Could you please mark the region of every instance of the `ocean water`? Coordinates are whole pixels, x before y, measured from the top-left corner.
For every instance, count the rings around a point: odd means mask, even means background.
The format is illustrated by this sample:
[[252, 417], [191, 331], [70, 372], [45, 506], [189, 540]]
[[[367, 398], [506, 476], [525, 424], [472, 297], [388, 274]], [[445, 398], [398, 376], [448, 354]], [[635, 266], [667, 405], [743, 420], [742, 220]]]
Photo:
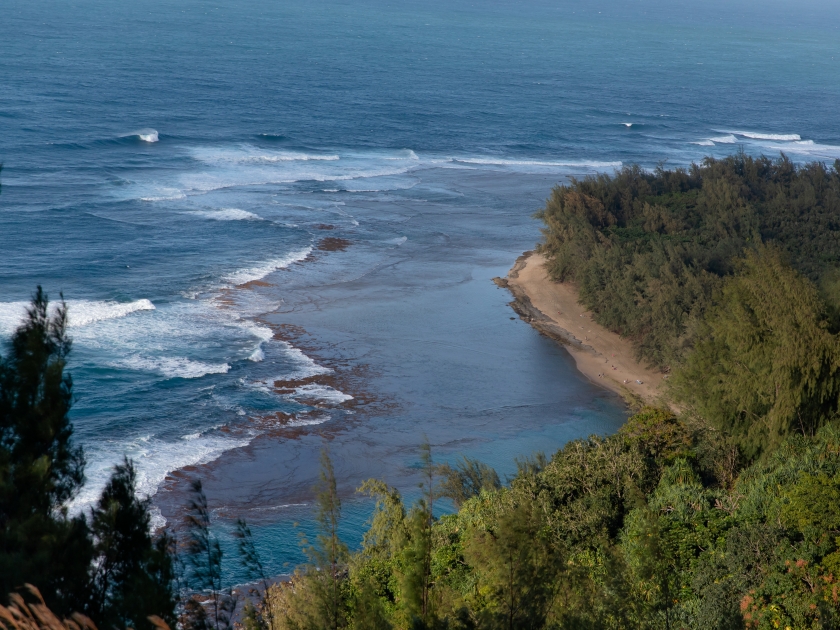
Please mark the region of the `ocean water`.
[[491, 1], [298, 0], [75, 2], [7, 0], [0, 5], [0, 252], [0, 337], [13, 331], [36, 284], [69, 301], [77, 402], [72, 413], [77, 437], [88, 453], [88, 484], [74, 507], [90, 506], [114, 463], [127, 453], [139, 466], [142, 492], [155, 496], [158, 523], [177, 523], [185, 479], [200, 474], [222, 525], [241, 514], [250, 520], [275, 572], [301, 558], [290, 523], [309, 519], [319, 449], [329, 445], [346, 499], [347, 537], [357, 541], [370, 505], [351, 493], [362, 479], [378, 475], [413, 493], [417, 444], [427, 436], [440, 460], [468, 453], [512, 473], [514, 458], [539, 450], [551, 452], [571, 437], [614, 431], [627, 415], [621, 401], [578, 376], [566, 352], [510, 316], [509, 296], [490, 282], [539, 239], [539, 225], [530, 217], [557, 183], [632, 163], [678, 165], [738, 151], [830, 163], [840, 158], [840, 13], [833, 2]]

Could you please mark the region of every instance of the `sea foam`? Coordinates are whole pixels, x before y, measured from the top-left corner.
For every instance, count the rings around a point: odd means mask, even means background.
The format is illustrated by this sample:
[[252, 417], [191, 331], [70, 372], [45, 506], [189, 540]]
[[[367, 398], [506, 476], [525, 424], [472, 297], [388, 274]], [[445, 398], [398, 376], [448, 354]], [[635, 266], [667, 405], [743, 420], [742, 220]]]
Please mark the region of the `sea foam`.
[[155, 372], [167, 378], [180, 378], [189, 379], [198, 378], [210, 374], [223, 374], [228, 372], [232, 366], [226, 363], [207, 363], [193, 360], [183, 357], [150, 357], [137, 354], [129, 356], [113, 364], [113, 367], [144, 371]]
[[769, 145], [768, 148], [789, 154], [808, 156], [808, 158], [815, 159], [840, 159], [840, 146], [836, 145], [832, 145], [818, 144], [811, 140], [790, 142], [782, 145]]
[[135, 137], [145, 142], [154, 143], [159, 141], [159, 132], [152, 128], [144, 128], [122, 136], [120, 137], [128, 138]]
[[295, 416], [294, 420], [288, 421], [288, 426], [296, 427], [303, 426], [309, 426], [322, 424], [330, 420], [331, 416], [327, 414], [321, 414], [313, 416]]
[[[139, 311], [156, 310], [154, 305], [149, 299], [142, 299], [131, 302], [123, 303], [111, 301], [67, 300], [68, 314], [68, 327], [73, 328], [78, 328], [100, 321], [121, 318]], [[14, 302], [0, 303], [0, 334], [9, 334], [19, 326], [25, 317], [29, 302], [18, 301]], [[52, 303], [53, 313], [56, 306], [56, 302]]]
[[262, 217], [254, 213], [245, 210], [234, 208], [222, 208], [217, 210], [199, 210], [186, 212], [188, 214], [195, 215], [214, 220], [221, 221], [252, 220], [262, 220]]
[[239, 270], [231, 274], [224, 277], [224, 281], [235, 286], [237, 286], [262, 279], [273, 272], [287, 267], [292, 264], [304, 260], [311, 252], [313, 247], [309, 246], [305, 248], [289, 254], [285, 256], [268, 261], [255, 266]]
[[125, 317], [130, 314], [140, 311], [157, 310], [154, 305], [149, 299], [142, 299], [127, 303], [87, 301], [81, 300], [72, 300], [67, 302], [68, 308], [68, 323], [70, 327], [82, 327], [100, 321]]
[[140, 196], [139, 200], [147, 202], [172, 201], [186, 198], [186, 195], [180, 189], [172, 187], [155, 187], [154, 190], [155, 194]]
[[333, 373], [333, 369], [322, 366], [304, 353], [299, 349], [287, 342], [278, 340], [286, 357], [295, 365], [294, 371], [280, 376], [275, 377], [272, 381], [301, 379], [319, 375], [329, 374]]
[[335, 404], [339, 404], [353, 399], [353, 396], [344, 393], [329, 386], [312, 383], [295, 388], [294, 393], [286, 395], [293, 398], [316, 399]]
[[457, 162], [469, 164], [493, 166], [504, 166], [547, 167], [586, 168], [600, 169], [615, 168], [619, 168], [623, 165], [621, 161], [558, 161], [536, 160], [523, 160], [507, 159], [487, 157], [458, 157], [452, 159]]
[[[257, 433], [234, 437], [211, 430], [204, 433], [187, 435], [178, 440], [166, 441], [150, 435], [142, 436], [119, 443], [113, 443], [87, 449], [88, 463], [85, 470], [87, 481], [83, 490], [69, 506], [72, 512], [77, 513], [95, 504], [102, 489], [112, 474], [114, 465], [120, 463], [124, 453], [134, 461], [137, 471], [137, 495], [142, 496], [153, 496], [169, 473], [187, 466], [205, 464], [213, 461], [226, 451], [246, 446]], [[162, 527], [166, 522], [158, 510], [153, 517], [152, 528]]]
[[199, 147], [191, 149], [190, 153], [199, 161], [210, 164], [241, 163], [262, 163], [324, 161], [338, 161], [341, 157], [336, 154], [305, 153], [305, 152], [262, 149], [256, 146], [244, 144], [230, 147]]
[[758, 140], [789, 141], [798, 141], [802, 139], [799, 134], [780, 134], [764, 133], [745, 131], [733, 131], [732, 133], [746, 138]]

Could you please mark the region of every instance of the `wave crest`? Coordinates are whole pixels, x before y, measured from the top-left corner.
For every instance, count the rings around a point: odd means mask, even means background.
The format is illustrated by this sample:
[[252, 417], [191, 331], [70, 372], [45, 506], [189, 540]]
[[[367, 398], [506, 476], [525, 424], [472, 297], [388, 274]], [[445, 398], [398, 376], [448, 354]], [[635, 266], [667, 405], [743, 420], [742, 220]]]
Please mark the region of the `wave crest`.
[[260, 280], [275, 271], [285, 268], [294, 263], [304, 260], [312, 251], [312, 247], [309, 246], [305, 248], [291, 253], [284, 257], [271, 260], [257, 266], [252, 267], [239, 270], [225, 277], [225, 281], [235, 286], [243, 285], [249, 282]]
[[[132, 302], [124, 303], [109, 301], [70, 300], [66, 302], [68, 309], [68, 327], [75, 328], [86, 326], [99, 321], [120, 318], [139, 311], [156, 310], [154, 305], [149, 299], [141, 299]], [[17, 301], [15, 302], [0, 303], [0, 334], [9, 334], [18, 327], [26, 316], [26, 310], [29, 306], [30, 302]]]
[[761, 140], [786, 141], [797, 141], [801, 140], [800, 134], [778, 134], [742, 131], [735, 131], [731, 133], [750, 139]]
[[623, 165], [621, 161], [554, 161], [532, 160], [520, 160], [496, 158], [460, 158], [453, 158], [453, 161], [463, 163], [480, 165], [499, 166], [524, 166], [547, 167], [596, 168], [594, 169], [607, 168], [619, 168]]
[[[205, 464], [213, 461], [226, 451], [248, 445], [253, 435], [248, 435], [236, 438], [211, 430], [186, 436], [179, 440], [167, 441], [148, 435], [107, 447], [90, 449], [91, 456], [85, 472], [88, 481], [82, 491], [69, 506], [72, 512], [77, 513], [96, 503], [102, 489], [112, 474], [114, 465], [120, 462], [125, 452], [135, 463], [137, 468], [137, 493], [141, 496], [153, 496], [169, 473], [187, 466]], [[166, 520], [157, 509], [153, 515], [152, 527], [161, 527], [166, 524]]]
[[189, 211], [187, 214], [195, 215], [214, 220], [221, 221], [246, 220], [262, 220], [262, 217], [254, 213], [245, 210], [234, 208], [222, 208], [217, 210], [203, 210]]
[[124, 368], [142, 371], [155, 372], [167, 378], [182, 378], [189, 379], [198, 378], [210, 374], [223, 374], [228, 372], [231, 367], [228, 363], [218, 364], [207, 363], [191, 360], [184, 357], [147, 357], [140, 355], [132, 355], [115, 364], [114, 367]]
[[334, 404], [339, 404], [353, 399], [354, 397], [329, 386], [315, 383], [311, 383], [295, 388], [293, 393], [286, 395], [290, 398], [294, 398], [315, 399]]
[[714, 144], [732, 144], [737, 143], [737, 139], [735, 135], [729, 134], [730, 135], [709, 138], [711, 139], [708, 140]]
[[137, 138], [143, 142], [154, 143], [159, 141], [159, 132], [152, 128], [145, 128], [120, 136], [123, 138]]

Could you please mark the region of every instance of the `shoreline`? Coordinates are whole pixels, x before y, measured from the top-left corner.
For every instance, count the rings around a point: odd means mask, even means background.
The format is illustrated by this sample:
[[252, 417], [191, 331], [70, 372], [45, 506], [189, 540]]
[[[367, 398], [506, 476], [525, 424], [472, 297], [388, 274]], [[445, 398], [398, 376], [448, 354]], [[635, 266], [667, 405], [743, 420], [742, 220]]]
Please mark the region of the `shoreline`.
[[520, 318], [541, 333], [557, 341], [567, 350], [574, 360], [578, 371], [595, 383], [618, 394], [633, 408], [651, 404], [670, 407], [664, 400], [662, 384], [666, 375], [636, 362], [632, 343], [593, 321], [591, 314], [578, 303], [578, 290], [570, 283], [552, 282], [544, 268], [545, 258], [536, 252], [527, 251], [517, 259], [506, 278], [493, 278], [496, 284], [510, 291], [514, 299], [510, 305]]

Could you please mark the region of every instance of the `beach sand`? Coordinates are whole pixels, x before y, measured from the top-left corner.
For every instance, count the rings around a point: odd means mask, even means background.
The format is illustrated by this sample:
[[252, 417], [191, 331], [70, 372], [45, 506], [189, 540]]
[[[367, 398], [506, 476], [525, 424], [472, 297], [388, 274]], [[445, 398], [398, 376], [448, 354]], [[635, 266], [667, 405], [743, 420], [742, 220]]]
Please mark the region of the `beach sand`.
[[543, 255], [527, 251], [516, 262], [505, 279], [495, 278], [497, 284], [509, 289], [515, 298], [511, 305], [521, 318], [542, 333], [561, 342], [574, 358], [578, 370], [594, 382], [620, 394], [634, 407], [646, 404], [667, 405], [663, 398], [664, 374], [637, 362], [631, 342], [595, 323], [590, 313], [578, 303], [578, 293], [574, 284], [553, 282], [548, 276]]

